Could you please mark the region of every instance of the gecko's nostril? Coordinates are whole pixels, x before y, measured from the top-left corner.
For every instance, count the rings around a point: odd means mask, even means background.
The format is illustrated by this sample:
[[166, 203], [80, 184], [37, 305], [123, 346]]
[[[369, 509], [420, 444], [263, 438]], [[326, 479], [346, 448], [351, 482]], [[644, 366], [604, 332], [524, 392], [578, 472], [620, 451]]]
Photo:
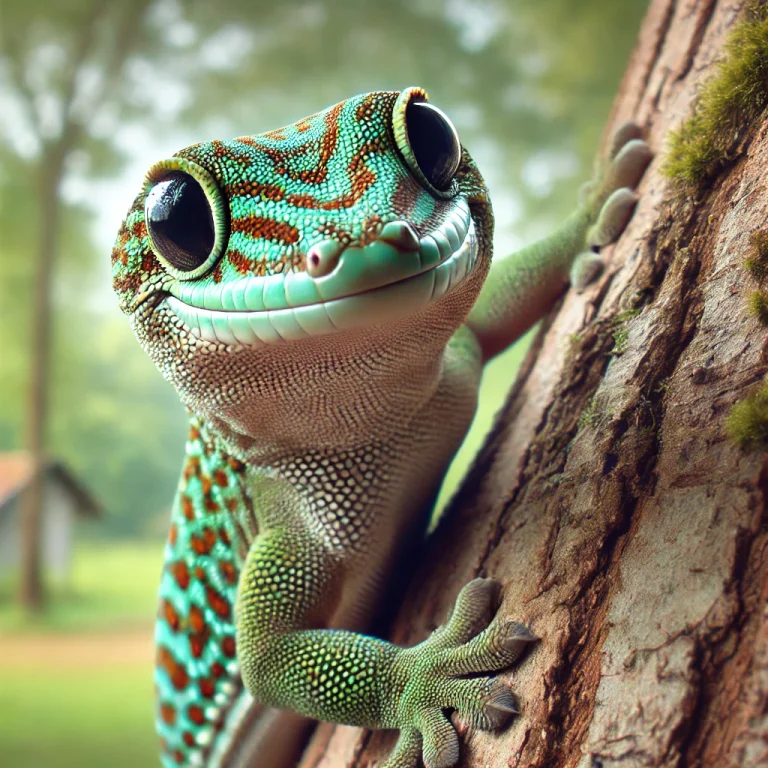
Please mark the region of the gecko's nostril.
[[306, 255], [307, 273], [314, 278], [318, 278], [330, 274], [338, 264], [339, 258], [343, 250], [343, 246], [335, 240], [326, 240], [315, 244], [309, 248]]

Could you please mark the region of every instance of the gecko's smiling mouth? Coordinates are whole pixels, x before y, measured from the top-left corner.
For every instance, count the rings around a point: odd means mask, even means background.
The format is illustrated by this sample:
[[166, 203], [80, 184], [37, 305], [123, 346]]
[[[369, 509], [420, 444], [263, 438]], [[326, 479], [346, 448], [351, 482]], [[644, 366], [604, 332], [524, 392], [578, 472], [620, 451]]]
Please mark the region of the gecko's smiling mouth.
[[478, 246], [474, 225], [467, 204], [459, 200], [451, 215], [434, 231], [414, 243], [417, 247], [407, 250], [381, 238], [363, 247], [349, 246], [342, 252], [334, 269], [322, 277], [314, 277], [307, 272], [292, 272], [264, 277], [245, 277], [225, 283], [178, 283], [171, 287], [164, 303], [196, 336], [208, 342], [229, 345], [261, 345], [308, 338], [387, 322], [414, 312], [447, 294], [468, 275], [476, 263]]

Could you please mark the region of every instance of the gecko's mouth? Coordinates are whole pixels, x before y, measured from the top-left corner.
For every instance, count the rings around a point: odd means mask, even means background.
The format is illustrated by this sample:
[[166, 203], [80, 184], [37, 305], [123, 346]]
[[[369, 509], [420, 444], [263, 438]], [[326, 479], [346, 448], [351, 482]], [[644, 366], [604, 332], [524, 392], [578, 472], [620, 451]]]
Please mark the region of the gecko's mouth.
[[478, 246], [475, 228], [468, 208], [463, 201], [437, 230], [419, 240], [417, 249], [406, 251], [384, 240], [377, 240], [363, 247], [351, 246], [344, 250], [335, 269], [324, 277], [314, 278], [305, 272], [257, 277], [246, 277], [226, 283], [193, 284], [179, 283], [172, 287], [164, 303], [197, 337], [212, 343], [231, 345], [260, 345], [324, 335], [387, 322], [415, 312], [447, 294], [469, 274], [476, 263]]

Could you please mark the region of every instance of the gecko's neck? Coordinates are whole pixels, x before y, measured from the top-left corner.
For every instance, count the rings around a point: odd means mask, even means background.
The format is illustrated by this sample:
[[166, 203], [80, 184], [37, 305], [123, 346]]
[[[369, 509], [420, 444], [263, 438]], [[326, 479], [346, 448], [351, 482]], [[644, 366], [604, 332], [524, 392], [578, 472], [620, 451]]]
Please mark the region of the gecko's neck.
[[403, 432], [433, 396], [439, 384], [443, 366], [444, 345], [438, 348], [432, 339], [421, 340], [421, 334], [412, 329], [398, 344], [378, 344], [334, 335], [308, 349], [295, 344], [260, 352], [257, 357], [249, 348], [233, 348], [229, 362], [234, 370], [253, 370], [253, 377], [230, 396], [193, 400], [186, 404], [237, 459], [266, 466], [288, 455], [299, 455], [306, 450], [348, 448]]

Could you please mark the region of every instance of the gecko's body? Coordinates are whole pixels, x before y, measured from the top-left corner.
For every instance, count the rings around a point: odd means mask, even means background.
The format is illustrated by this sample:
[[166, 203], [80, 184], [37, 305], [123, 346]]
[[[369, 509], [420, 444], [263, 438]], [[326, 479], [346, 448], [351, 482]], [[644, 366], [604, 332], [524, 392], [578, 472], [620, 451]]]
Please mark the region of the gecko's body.
[[475, 580], [462, 591], [450, 622], [419, 647], [403, 649], [363, 634], [407, 552], [422, 538], [431, 502], [473, 415], [482, 364], [543, 314], [565, 287], [577, 255], [620, 234], [636, 200], [630, 192], [650, 158], [645, 144], [626, 134], [618, 140], [617, 157], [579, 209], [554, 237], [498, 264], [481, 295], [491, 264], [492, 215], [485, 183], [444, 115], [428, 106], [422, 90], [363, 94], [277, 132], [192, 146], [154, 167], [124, 223], [113, 254], [114, 286], [143, 347], [179, 392], [192, 417], [186, 461], [175, 503], [162, 581], [157, 634], [158, 723], [165, 765], [232, 766], [247, 734], [252, 698], [311, 717], [360, 725], [401, 729], [399, 742], [387, 765], [411, 768], [422, 753], [427, 766], [451, 766], [458, 757], [458, 740], [443, 710], [455, 708], [466, 722], [485, 728], [500, 727], [515, 708], [513, 695], [492, 673], [509, 665], [533, 636], [521, 625], [500, 618], [481, 626], [494, 594], [491, 580]]

